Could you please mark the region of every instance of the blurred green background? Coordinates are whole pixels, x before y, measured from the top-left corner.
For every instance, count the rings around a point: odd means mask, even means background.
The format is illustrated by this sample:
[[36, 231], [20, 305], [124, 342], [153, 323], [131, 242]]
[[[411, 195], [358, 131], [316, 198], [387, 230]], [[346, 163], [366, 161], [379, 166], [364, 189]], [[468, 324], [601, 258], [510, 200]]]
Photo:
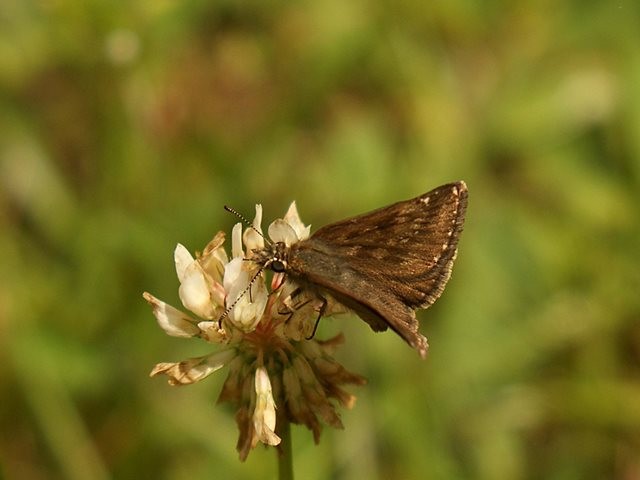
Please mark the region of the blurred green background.
[[0, 479], [270, 479], [277, 473], [274, 451], [257, 448], [243, 465], [237, 460], [234, 412], [215, 404], [225, 372], [191, 387], [173, 388], [146, 375], [157, 361], [176, 361], [212, 351], [205, 343], [166, 337], [140, 295], [145, 290], [179, 306], [172, 253], [177, 241], [199, 250], [221, 229], [229, 232], [236, 219], [221, 209], [227, 203], [252, 217], [255, 202], [263, 203], [266, 222], [283, 214], [291, 199], [297, 200], [302, 219], [314, 227], [421, 193], [450, 180], [465, 179], [471, 191], [466, 225], [451, 283], [439, 302], [420, 316], [432, 348], [425, 362], [393, 334], [375, 334], [362, 322], [350, 319], [322, 321], [319, 339], [343, 330], [348, 340], [338, 355], [347, 367], [369, 377], [369, 386], [350, 390], [359, 397], [354, 410], [343, 411], [344, 431], [325, 430], [319, 447], [303, 427], [294, 427], [295, 471], [303, 479], [640, 479], [640, 4], [635, 1], [419, 1], [327, 0], [320, 2], [244, 1], [142, 1], [0, 0]]

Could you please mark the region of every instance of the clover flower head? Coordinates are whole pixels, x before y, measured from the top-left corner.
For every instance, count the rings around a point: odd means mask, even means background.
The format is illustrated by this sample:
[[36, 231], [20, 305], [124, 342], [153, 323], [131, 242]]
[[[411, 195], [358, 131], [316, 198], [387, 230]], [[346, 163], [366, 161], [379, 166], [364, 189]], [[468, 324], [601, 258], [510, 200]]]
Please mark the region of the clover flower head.
[[[179, 284], [178, 294], [187, 314], [145, 292], [143, 296], [151, 306], [159, 326], [169, 335], [177, 337], [197, 337], [218, 347], [212, 354], [172, 363], [167, 361], [156, 365], [150, 375], [167, 375], [169, 384], [175, 386], [192, 384], [225, 367], [229, 370], [217, 402], [228, 402], [236, 406], [236, 419], [240, 433], [237, 446], [242, 461], [258, 443], [275, 446], [279, 444], [278, 426], [281, 421], [304, 424], [312, 431], [315, 441], [319, 441], [323, 422], [338, 429], [343, 427], [335, 403], [351, 408], [356, 398], [344, 390], [342, 385], [366, 383], [364, 378], [348, 371], [333, 358], [333, 350], [344, 341], [342, 334], [325, 341], [307, 338], [314, 330], [322, 301], [310, 292], [301, 291], [294, 283], [286, 280], [282, 273], [275, 274], [269, 285], [266, 279], [267, 273], [254, 263], [245, 259], [251, 252], [264, 248], [265, 242], [262, 231], [262, 206], [256, 204], [256, 213], [251, 227], [243, 229], [240, 222], [233, 227], [231, 238], [231, 259], [224, 250], [225, 234], [221, 231], [194, 257], [179, 243], [173, 253]], [[275, 220], [268, 227], [269, 238], [274, 242], [283, 242], [289, 246], [310, 236], [310, 228], [302, 223], [294, 201], [283, 218]], [[342, 309], [339, 304], [330, 304], [327, 313], [336, 313]]]

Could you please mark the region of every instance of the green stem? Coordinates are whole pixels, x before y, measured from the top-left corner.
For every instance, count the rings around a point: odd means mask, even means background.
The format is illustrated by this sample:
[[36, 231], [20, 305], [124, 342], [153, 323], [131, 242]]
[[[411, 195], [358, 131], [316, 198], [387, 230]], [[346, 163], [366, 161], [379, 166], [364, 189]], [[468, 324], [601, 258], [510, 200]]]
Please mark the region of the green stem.
[[281, 439], [281, 442], [277, 450], [278, 460], [278, 468], [279, 472], [278, 477], [279, 480], [293, 480], [293, 464], [292, 447], [290, 422], [286, 419], [279, 419], [278, 424], [279, 426], [278, 433]]

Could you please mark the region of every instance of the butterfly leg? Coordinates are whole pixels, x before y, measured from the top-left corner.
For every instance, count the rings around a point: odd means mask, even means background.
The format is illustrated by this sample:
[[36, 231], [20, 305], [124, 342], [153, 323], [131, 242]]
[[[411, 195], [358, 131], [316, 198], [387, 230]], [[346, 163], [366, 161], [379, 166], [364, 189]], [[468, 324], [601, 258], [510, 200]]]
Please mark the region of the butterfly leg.
[[279, 315], [287, 315], [287, 317], [284, 321], [285, 324], [289, 322], [298, 309], [302, 308], [312, 301], [308, 300], [297, 306], [295, 308], [287, 307], [278, 311]]
[[312, 332], [310, 336], [305, 339], [310, 340], [314, 337], [318, 327], [320, 319], [321, 319], [325, 312], [327, 307], [328, 303], [327, 299], [321, 296], [317, 296], [322, 302], [322, 303], [319, 309], [319, 313], [317, 318]]
[[278, 310], [278, 315], [288, 315], [284, 323], [288, 323], [296, 312], [304, 307], [312, 301], [312, 298], [302, 302], [296, 300], [298, 296], [303, 292], [302, 288], [298, 287], [288, 296], [286, 300]]
[[[283, 302], [283, 306], [278, 310], [278, 314], [287, 316], [285, 323], [289, 322], [295, 313], [313, 301], [314, 298], [310, 298], [305, 301], [301, 301], [305, 298], [297, 300], [297, 299], [304, 291], [302, 288], [298, 287], [288, 296], [287, 301]], [[316, 294], [315, 299], [319, 299], [321, 303], [318, 309], [318, 315], [315, 322], [313, 330], [310, 336], [304, 338], [308, 340], [312, 339], [315, 335], [321, 318], [323, 317], [328, 305], [327, 299], [319, 295]]]
[[[298, 287], [290, 293], [286, 299], [282, 303], [282, 305], [277, 314], [284, 315], [292, 313], [308, 303], [308, 301], [300, 305], [295, 305], [295, 300], [302, 292], [302, 288]], [[286, 320], [288, 321], [290, 317]]]

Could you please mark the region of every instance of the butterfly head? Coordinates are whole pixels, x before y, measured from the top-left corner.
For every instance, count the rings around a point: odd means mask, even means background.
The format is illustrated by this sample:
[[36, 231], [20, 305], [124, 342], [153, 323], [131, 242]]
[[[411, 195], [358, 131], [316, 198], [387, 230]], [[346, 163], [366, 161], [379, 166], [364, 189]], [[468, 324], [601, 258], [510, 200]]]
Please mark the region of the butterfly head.
[[289, 249], [284, 242], [276, 242], [266, 246], [264, 249], [254, 249], [251, 259], [263, 268], [268, 268], [274, 272], [279, 273], [287, 271]]

